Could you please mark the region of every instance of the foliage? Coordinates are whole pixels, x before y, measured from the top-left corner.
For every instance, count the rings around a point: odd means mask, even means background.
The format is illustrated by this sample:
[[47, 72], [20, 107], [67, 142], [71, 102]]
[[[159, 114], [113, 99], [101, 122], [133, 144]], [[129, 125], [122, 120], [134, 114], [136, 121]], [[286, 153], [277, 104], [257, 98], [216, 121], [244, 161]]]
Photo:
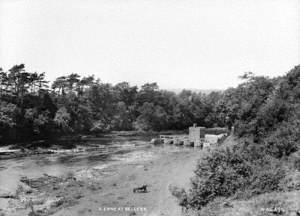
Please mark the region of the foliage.
[[104, 83], [92, 76], [82, 77], [77, 74], [73, 74], [58, 77], [49, 88], [44, 73], [29, 72], [25, 70], [24, 64], [14, 66], [7, 71], [0, 69], [0, 127], [1, 131], [0, 142], [9, 142], [30, 141], [40, 139], [48, 139], [62, 135], [98, 133], [104, 133], [113, 130], [133, 130], [156, 131], [172, 129], [184, 129], [194, 123], [205, 126], [219, 125], [224, 126], [223, 122], [218, 120], [216, 106], [222, 92], [215, 92], [208, 95], [198, 94], [185, 90], [178, 94], [160, 89], [156, 83], [145, 83], [140, 89], [136, 86], [132, 86], [126, 82], [122, 82], [115, 85]]
[[199, 209], [206, 205], [217, 197], [227, 197], [235, 195], [237, 197], [241, 197], [250, 196], [280, 189], [280, 182], [285, 176], [285, 172], [279, 162], [271, 159], [267, 155], [262, 154], [255, 158], [250, 155], [247, 150], [240, 146], [236, 146], [233, 148], [225, 148], [216, 150], [210, 153], [204, 158], [199, 161], [196, 167], [195, 175], [191, 180], [191, 187], [187, 196], [186, 208]]
[[56, 113], [54, 119], [55, 124], [59, 127], [64, 131], [69, 131], [70, 129], [70, 128], [69, 124], [71, 119], [70, 115], [65, 107], [61, 107]]
[[139, 88], [126, 82], [122, 82], [115, 85], [104, 83], [92, 76], [82, 77], [77, 74], [73, 74], [58, 77], [49, 88], [44, 73], [29, 72], [25, 70], [24, 64], [14, 66], [7, 71], [0, 69], [0, 127], [1, 131], [0, 142], [12, 142], [28, 140], [45, 139], [65, 134], [94, 133], [101, 133], [113, 130], [142, 130], [146, 131], [175, 130], [185, 129], [194, 123], [207, 127], [228, 127], [235, 126], [235, 131], [238, 136], [253, 136], [256, 142], [264, 141], [269, 153], [278, 158], [287, 156], [298, 149], [297, 142], [300, 136], [296, 134], [296, 129], [299, 125], [300, 109], [299, 100], [300, 91], [299, 76], [300, 66], [296, 67], [285, 76], [272, 79], [247, 73], [241, 77], [244, 82], [236, 88], [230, 88], [222, 92], [213, 92], [209, 94], [196, 93], [188, 90], [184, 90], [178, 94], [160, 89], [156, 83], [146, 83]]
[[[287, 172], [299, 169], [299, 158], [298, 153], [300, 142], [300, 66], [297, 66], [284, 76], [272, 79], [265, 77], [256, 77], [251, 73], [247, 73], [241, 77], [245, 81], [236, 88], [231, 88], [225, 91], [218, 100], [214, 108], [220, 113], [219, 117], [219, 122], [225, 122], [228, 126], [233, 125], [237, 136], [247, 140], [237, 145], [226, 148], [213, 150], [205, 157], [200, 160], [197, 165], [190, 189], [187, 194], [187, 200], [185, 203], [185, 208], [199, 210], [218, 197], [228, 197], [233, 196], [237, 198], [247, 197], [259, 194], [283, 189], [281, 182], [286, 178]], [[289, 170], [285, 165], [288, 161], [293, 161], [288, 164]]]

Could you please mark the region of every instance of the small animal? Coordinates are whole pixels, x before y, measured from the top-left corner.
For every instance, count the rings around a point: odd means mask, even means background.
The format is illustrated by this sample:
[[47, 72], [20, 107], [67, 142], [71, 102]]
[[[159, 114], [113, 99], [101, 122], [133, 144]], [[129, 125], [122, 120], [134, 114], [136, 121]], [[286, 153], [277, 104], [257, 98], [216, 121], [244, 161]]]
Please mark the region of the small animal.
[[134, 188], [133, 191], [133, 193], [147, 193], [147, 185], [142, 185], [144, 186]]

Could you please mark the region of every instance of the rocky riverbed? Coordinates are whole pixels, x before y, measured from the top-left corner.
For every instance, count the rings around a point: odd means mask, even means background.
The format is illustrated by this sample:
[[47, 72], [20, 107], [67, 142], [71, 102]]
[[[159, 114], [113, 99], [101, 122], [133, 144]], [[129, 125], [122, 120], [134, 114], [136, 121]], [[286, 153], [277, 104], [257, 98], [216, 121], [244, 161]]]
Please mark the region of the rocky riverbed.
[[[40, 154], [8, 159], [0, 161], [0, 212], [4, 215], [102, 215], [180, 215], [181, 210], [175, 199], [170, 193], [168, 188], [172, 185], [187, 186], [197, 160], [200, 156], [201, 150], [192, 148], [176, 146], [156, 146], [150, 145], [147, 139], [131, 138], [106, 141], [93, 141], [93, 145], [82, 146], [68, 151], [58, 151], [51, 154]], [[147, 191], [143, 193], [133, 193], [133, 189], [143, 185], [147, 185]]]

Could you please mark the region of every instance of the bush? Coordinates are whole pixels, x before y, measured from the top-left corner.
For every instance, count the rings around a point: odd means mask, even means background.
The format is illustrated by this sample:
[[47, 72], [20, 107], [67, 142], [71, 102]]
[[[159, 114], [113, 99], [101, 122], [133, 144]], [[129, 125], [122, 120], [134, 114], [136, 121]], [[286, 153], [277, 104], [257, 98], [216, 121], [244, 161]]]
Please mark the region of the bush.
[[205, 133], [208, 134], [212, 134], [217, 135], [221, 134], [228, 133], [228, 129], [226, 128], [216, 127], [212, 127], [214, 128], [205, 128]]
[[174, 196], [178, 199], [178, 203], [181, 207], [186, 208], [188, 204], [186, 191], [182, 188], [178, 188], [180, 187], [170, 185], [169, 188], [169, 190], [173, 196]]
[[250, 180], [250, 184], [248, 189], [252, 191], [250, 191], [250, 195], [262, 194], [263, 193], [272, 191], [280, 189], [279, 184], [280, 186], [280, 182], [285, 176], [285, 170], [280, 167], [273, 167], [267, 166], [260, 169], [256, 170], [251, 179]]
[[289, 122], [284, 122], [272, 133], [266, 138], [265, 142], [267, 153], [277, 158], [282, 158], [280, 157], [288, 156], [299, 149], [297, 144], [298, 143], [300, 139], [298, 130], [300, 125], [298, 122], [298, 124]]
[[187, 195], [187, 200], [186, 207], [191, 208], [195, 210], [199, 210], [217, 197], [228, 197], [234, 195], [241, 198], [241, 194], [245, 195], [246, 194], [250, 196], [279, 189], [280, 180], [284, 178], [285, 174], [284, 170], [278, 162], [277, 160], [270, 159], [270, 157], [261, 155], [257, 159], [248, 154], [249, 146], [247, 148], [243, 146], [235, 146], [232, 148], [226, 148], [214, 150], [204, 158], [198, 162], [195, 172], [195, 176], [191, 180], [191, 187]]
[[296, 169], [294, 170], [300, 171], [300, 151], [298, 151], [294, 153], [289, 156], [289, 160], [288, 160], [291, 165], [291, 169]]
[[295, 169], [299, 171], [300, 171], [300, 157], [299, 157], [295, 159], [293, 164]]

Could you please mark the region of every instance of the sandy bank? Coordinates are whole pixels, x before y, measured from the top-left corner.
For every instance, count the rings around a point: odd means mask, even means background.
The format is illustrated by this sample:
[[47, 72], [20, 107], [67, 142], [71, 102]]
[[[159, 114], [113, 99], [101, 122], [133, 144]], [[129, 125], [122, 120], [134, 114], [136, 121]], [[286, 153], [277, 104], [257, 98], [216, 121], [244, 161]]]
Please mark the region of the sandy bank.
[[[189, 183], [189, 179], [192, 175], [198, 158], [200, 158], [201, 150], [192, 148], [167, 146], [165, 147], [151, 147], [146, 155], [141, 155], [135, 160], [126, 161], [125, 163], [93, 168], [85, 170], [79, 170], [73, 174], [77, 180], [63, 179], [57, 179], [58, 183], [54, 183], [44, 187], [41, 185], [37, 192], [41, 198], [54, 197], [58, 197], [54, 207], [49, 215], [63, 216], [88, 215], [114, 216], [137, 215], [151, 215], [155, 216], [164, 215], [177, 216], [181, 215], [181, 209], [177, 204], [177, 200], [171, 195], [168, 188], [172, 185], [187, 187]], [[30, 208], [21, 208], [16, 211], [2, 211], [8, 215], [26, 215], [30, 212]], [[133, 188], [140, 186], [145, 184], [148, 185], [148, 193], [133, 193]], [[101, 173], [101, 175], [88, 176], [92, 171]], [[33, 208], [38, 209], [45, 204], [36, 204]], [[32, 196], [36, 193], [31, 193]]]
[[[155, 216], [162, 215], [179, 216], [181, 212], [181, 208], [177, 205], [176, 200], [170, 193], [168, 189], [169, 185], [188, 186], [189, 182], [189, 178], [193, 175], [193, 171], [197, 160], [200, 156], [200, 151], [188, 148], [169, 152], [166, 150], [156, 151], [157, 156], [149, 160], [143, 161], [136, 163], [133, 162], [119, 168], [119, 173], [101, 180], [100, 179], [101, 190], [85, 195], [79, 204], [69, 209], [63, 209], [54, 215], [101, 215], [105, 216], [128, 215], [151, 215]], [[133, 193], [133, 188], [144, 184], [149, 185], [148, 189], [148, 193]], [[130, 211], [126, 211], [125, 207], [131, 207]], [[122, 209], [114, 209], [119, 207]]]

